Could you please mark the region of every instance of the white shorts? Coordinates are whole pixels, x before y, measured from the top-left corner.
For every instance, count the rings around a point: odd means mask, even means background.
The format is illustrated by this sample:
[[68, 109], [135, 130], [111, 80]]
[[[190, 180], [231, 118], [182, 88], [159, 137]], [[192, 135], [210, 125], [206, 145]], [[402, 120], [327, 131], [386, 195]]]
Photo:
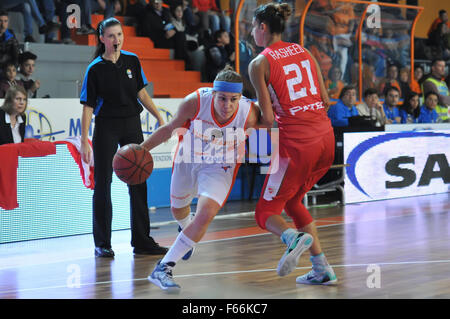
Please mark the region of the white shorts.
[[195, 197], [204, 196], [212, 199], [218, 203], [221, 207], [224, 205], [233, 185], [238, 169], [237, 164], [209, 164], [187, 163], [182, 162], [180, 163], [175, 163], [172, 174], [170, 195], [171, 199], [171, 207], [180, 208], [188, 206]]

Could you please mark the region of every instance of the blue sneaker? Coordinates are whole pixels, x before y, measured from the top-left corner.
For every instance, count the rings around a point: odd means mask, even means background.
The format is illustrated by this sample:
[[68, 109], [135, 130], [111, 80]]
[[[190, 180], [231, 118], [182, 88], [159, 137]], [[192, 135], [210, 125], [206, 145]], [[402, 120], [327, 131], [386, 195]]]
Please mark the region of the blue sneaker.
[[303, 252], [310, 248], [313, 242], [313, 238], [310, 234], [306, 233], [300, 232], [294, 240], [289, 244], [287, 249], [282, 257], [279, 262], [277, 269], [277, 274], [280, 276], [286, 276], [294, 270], [298, 263], [300, 257]]
[[161, 260], [159, 260], [152, 273], [148, 278], [149, 281], [156, 285], [163, 290], [169, 293], [179, 293], [181, 287], [173, 281], [172, 269], [175, 265], [175, 262], [161, 263]]
[[[194, 247], [186, 253], [182, 258], [182, 260], [188, 260], [192, 255], [194, 251], [195, 247]], [[183, 230], [182, 229], [179, 225], [178, 227], [178, 231], [179, 233]]]

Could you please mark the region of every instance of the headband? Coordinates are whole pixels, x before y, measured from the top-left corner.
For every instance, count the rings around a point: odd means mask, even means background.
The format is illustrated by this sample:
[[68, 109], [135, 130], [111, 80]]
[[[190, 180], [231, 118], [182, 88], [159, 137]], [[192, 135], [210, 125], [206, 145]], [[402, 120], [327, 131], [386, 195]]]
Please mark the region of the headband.
[[243, 82], [235, 82], [219, 81], [215, 80], [213, 83], [213, 89], [214, 91], [218, 91], [234, 93], [242, 93], [243, 86]]
[[103, 35], [105, 27], [107, 23], [114, 22], [119, 25], [121, 25], [120, 21], [113, 17], [110, 17], [110, 18], [103, 20], [99, 25], [99, 35]]

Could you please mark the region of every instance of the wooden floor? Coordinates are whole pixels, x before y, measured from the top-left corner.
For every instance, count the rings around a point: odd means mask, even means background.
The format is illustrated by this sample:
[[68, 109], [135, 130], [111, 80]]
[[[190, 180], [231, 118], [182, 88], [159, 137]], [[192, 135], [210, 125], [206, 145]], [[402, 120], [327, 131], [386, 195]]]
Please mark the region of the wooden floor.
[[[179, 262], [174, 271], [175, 280], [182, 286], [181, 294], [169, 296], [146, 280], [158, 257], [133, 256], [129, 243], [130, 237], [129, 231], [113, 231], [113, 248], [116, 253], [115, 259], [98, 259], [93, 256], [93, 241], [91, 235], [77, 236], [0, 245], [0, 299], [45, 298], [93, 299], [108, 298], [143, 298], [147, 299], [172, 298], [244, 299], [263, 298], [271, 299], [316, 298], [450, 298], [450, 193], [443, 194], [373, 202], [342, 207], [312, 208], [311, 213], [316, 218], [322, 246], [340, 281], [336, 286], [305, 286], [295, 284], [296, 277], [310, 270], [309, 254], [302, 255], [297, 270], [285, 277], [278, 277], [275, 270], [284, 246], [276, 236], [261, 231], [255, 224], [252, 211], [255, 203], [228, 206], [213, 222], [206, 237], [199, 244], [191, 260]], [[166, 223], [151, 231], [156, 241], [168, 246], [172, 243], [177, 233], [177, 226], [173, 223]]]

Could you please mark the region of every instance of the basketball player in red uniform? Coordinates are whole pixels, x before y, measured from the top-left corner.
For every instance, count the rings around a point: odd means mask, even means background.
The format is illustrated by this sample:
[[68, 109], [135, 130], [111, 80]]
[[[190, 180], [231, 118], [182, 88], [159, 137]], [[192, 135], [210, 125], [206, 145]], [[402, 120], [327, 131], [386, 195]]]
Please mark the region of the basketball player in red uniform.
[[[312, 265], [312, 271], [297, 278], [296, 282], [303, 284], [332, 284], [337, 282], [336, 275], [322, 252], [313, 218], [302, 203], [303, 197], [312, 187], [329, 169], [334, 159], [334, 138], [333, 129], [326, 112], [328, 107], [329, 100], [317, 62], [306, 49], [295, 43], [289, 43], [281, 41], [281, 35], [284, 30], [285, 23], [292, 11], [288, 4], [269, 3], [258, 7], [255, 11], [252, 26], [252, 34], [257, 45], [266, 48], [249, 65], [250, 78], [255, 89], [262, 114], [262, 122], [264, 126], [271, 127], [275, 118], [279, 128], [279, 168], [276, 173], [268, 175], [255, 211], [255, 217], [259, 226], [279, 236], [286, 245], [287, 249], [280, 261], [277, 270], [278, 275], [285, 276], [295, 269], [301, 254], [306, 250], [310, 249]], [[281, 215], [283, 208], [293, 220], [297, 229], [290, 228]]]

